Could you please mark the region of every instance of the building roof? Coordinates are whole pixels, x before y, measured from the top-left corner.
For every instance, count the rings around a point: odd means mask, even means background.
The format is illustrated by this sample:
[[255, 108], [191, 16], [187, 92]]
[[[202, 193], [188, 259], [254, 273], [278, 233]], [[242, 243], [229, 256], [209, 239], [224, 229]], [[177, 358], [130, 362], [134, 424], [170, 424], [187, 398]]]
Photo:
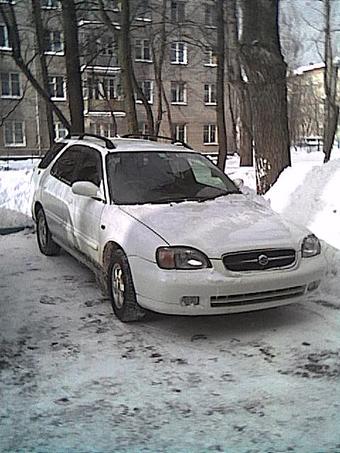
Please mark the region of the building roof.
[[299, 75], [301, 75], [307, 72], [317, 70], [322, 69], [325, 67], [325, 63], [322, 62], [320, 63], [311, 64], [299, 67], [294, 71], [294, 74]]

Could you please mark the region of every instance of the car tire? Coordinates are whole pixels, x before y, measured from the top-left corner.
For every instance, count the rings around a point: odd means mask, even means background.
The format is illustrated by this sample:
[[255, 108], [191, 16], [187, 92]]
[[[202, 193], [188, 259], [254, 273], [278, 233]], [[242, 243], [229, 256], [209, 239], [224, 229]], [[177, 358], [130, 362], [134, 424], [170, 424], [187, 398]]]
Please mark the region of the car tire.
[[109, 293], [113, 309], [114, 312], [118, 319], [124, 322], [132, 322], [142, 320], [146, 315], [146, 311], [138, 305], [129, 264], [127, 258], [122, 250], [117, 249], [112, 255], [108, 275], [108, 283]]
[[47, 223], [45, 214], [42, 208], [37, 212], [36, 220], [37, 219], [36, 231], [37, 235], [37, 240], [39, 248], [42, 253], [47, 256], [51, 256], [58, 255], [60, 251], [60, 247], [53, 240], [49, 229]]

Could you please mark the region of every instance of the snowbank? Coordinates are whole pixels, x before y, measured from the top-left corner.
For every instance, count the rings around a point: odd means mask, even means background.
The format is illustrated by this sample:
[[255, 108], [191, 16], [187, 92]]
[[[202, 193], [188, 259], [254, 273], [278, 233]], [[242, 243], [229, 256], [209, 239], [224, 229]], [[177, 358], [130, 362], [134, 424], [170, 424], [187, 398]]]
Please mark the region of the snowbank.
[[29, 227], [34, 225], [32, 218], [20, 212], [4, 208], [0, 208], [0, 230], [10, 228], [22, 226]]
[[264, 197], [270, 202], [273, 209], [292, 221], [305, 226], [324, 241], [323, 246], [327, 263], [326, 277], [320, 291], [334, 297], [334, 302], [338, 304], [338, 296], [340, 292], [340, 200], [340, 159], [334, 159], [326, 164], [320, 165], [307, 165], [303, 163], [296, 164], [283, 172], [276, 183]]
[[0, 171], [0, 208], [6, 208], [11, 210], [20, 212], [29, 216], [30, 214], [30, 205], [29, 201], [30, 197], [30, 183], [32, 175], [32, 170], [11, 170], [7, 171]]
[[335, 248], [340, 249], [340, 159], [336, 159], [321, 166], [317, 166], [310, 168], [299, 165], [294, 166], [285, 170], [276, 183], [265, 196], [266, 199], [270, 200], [272, 208], [287, 218], [296, 223], [304, 225]]

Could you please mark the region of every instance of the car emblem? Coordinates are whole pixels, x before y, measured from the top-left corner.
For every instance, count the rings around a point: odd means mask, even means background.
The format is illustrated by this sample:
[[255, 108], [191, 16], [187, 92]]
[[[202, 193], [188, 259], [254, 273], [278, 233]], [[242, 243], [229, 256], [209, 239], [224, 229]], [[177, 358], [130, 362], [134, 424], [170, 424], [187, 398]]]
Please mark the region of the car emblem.
[[263, 267], [267, 265], [269, 261], [269, 259], [266, 255], [262, 254], [258, 256], [258, 262], [262, 267], [263, 265]]

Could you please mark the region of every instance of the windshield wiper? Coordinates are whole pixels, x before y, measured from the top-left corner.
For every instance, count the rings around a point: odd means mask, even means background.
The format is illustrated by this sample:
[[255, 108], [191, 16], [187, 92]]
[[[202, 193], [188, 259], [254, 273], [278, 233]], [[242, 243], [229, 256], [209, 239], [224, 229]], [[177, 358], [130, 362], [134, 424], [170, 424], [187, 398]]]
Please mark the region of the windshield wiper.
[[221, 193], [214, 196], [201, 197], [196, 201], [201, 202], [203, 202], [216, 199], [217, 198], [228, 195], [234, 194], [238, 194], [241, 192], [231, 191], [228, 191]]
[[193, 196], [195, 197], [187, 197], [175, 198], [171, 197], [156, 199], [158, 200], [153, 200], [146, 203], [154, 204], [158, 204], [175, 203], [180, 203], [190, 201], [200, 201], [201, 199], [201, 197]]

